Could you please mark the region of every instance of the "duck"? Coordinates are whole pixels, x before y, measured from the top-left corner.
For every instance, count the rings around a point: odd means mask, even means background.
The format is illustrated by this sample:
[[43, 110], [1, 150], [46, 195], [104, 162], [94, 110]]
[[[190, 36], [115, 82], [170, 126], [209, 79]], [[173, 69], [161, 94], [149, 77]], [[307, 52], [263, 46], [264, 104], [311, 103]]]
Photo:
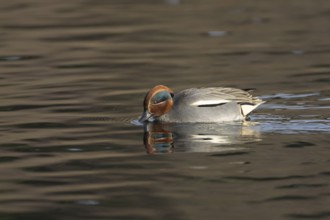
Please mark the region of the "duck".
[[150, 89], [145, 96], [143, 103], [143, 112], [138, 121], [142, 123], [151, 122], [187, 123], [215, 123], [235, 121], [246, 121], [253, 110], [254, 110], [264, 102], [260, 98], [252, 96], [248, 91], [236, 88], [224, 87], [191, 88], [183, 90], [175, 94], [173, 90], [166, 86], [162, 85], [157, 85]]

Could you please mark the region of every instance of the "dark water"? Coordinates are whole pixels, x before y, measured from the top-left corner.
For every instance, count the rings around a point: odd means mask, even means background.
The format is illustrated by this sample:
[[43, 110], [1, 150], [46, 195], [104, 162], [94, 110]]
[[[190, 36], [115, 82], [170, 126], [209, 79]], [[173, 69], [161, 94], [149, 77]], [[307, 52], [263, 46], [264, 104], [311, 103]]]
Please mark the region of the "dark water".
[[[0, 3], [0, 152], [0, 219], [131, 219], [326, 219], [330, 218], [330, 112], [330, 2], [326, 0], [230, 1], [140, 0], [80, 0], [54, 1], [32, 0], [19, 1], [13, 0]], [[229, 86], [241, 88], [256, 88], [255, 94], [268, 102], [251, 116], [251, 121], [242, 124], [150, 125], [145, 128], [131, 123], [142, 111], [141, 103], [147, 90], [157, 84], [164, 84], [178, 91], [188, 87]]]

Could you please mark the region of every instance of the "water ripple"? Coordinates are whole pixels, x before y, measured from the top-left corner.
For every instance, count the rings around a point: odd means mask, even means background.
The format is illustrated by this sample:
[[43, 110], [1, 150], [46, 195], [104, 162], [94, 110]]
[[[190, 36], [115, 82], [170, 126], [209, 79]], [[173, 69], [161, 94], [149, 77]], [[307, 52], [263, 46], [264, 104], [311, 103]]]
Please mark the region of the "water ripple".
[[308, 213], [304, 213], [290, 214], [285, 215], [292, 218], [303, 219], [324, 219], [330, 217], [330, 211], [322, 211], [324, 212]]

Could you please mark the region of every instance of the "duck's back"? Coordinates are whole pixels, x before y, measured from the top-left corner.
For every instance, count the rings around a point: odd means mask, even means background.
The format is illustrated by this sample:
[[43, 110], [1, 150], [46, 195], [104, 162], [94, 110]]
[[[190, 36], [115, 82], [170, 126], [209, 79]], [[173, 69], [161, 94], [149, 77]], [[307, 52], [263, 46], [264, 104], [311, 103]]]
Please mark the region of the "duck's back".
[[239, 89], [231, 88], [213, 87], [215, 88], [204, 88], [196, 89], [196, 88], [184, 90], [174, 95], [173, 99], [174, 103], [172, 108], [169, 113], [166, 114], [159, 118], [160, 121], [177, 122], [213, 122], [236, 121], [244, 120], [249, 113], [263, 102], [245, 91]]

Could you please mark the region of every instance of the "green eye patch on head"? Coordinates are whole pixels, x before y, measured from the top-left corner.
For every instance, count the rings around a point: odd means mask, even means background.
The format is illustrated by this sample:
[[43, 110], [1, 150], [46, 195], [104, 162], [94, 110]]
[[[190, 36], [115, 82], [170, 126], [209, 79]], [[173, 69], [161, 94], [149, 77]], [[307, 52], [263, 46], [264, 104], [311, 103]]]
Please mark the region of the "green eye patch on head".
[[152, 104], [157, 104], [165, 101], [171, 98], [171, 94], [169, 92], [165, 91], [160, 91], [162, 92], [159, 92], [153, 96], [151, 102], [152, 100]]

